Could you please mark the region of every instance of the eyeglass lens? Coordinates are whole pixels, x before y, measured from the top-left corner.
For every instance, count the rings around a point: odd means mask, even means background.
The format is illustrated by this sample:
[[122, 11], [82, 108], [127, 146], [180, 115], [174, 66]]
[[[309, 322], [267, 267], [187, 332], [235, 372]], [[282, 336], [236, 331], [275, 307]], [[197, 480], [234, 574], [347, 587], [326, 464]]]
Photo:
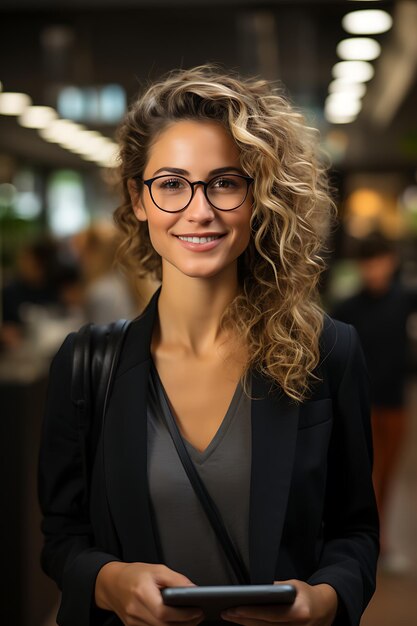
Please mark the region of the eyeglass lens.
[[[157, 206], [166, 211], [178, 211], [183, 209], [189, 204], [193, 193], [191, 184], [186, 179], [173, 175], [159, 177], [152, 182], [151, 192], [153, 200]], [[214, 178], [207, 187], [207, 196], [211, 204], [215, 207], [222, 210], [231, 210], [241, 205], [244, 201], [246, 197], [248, 189], [248, 184], [245, 178], [233, 174]]]

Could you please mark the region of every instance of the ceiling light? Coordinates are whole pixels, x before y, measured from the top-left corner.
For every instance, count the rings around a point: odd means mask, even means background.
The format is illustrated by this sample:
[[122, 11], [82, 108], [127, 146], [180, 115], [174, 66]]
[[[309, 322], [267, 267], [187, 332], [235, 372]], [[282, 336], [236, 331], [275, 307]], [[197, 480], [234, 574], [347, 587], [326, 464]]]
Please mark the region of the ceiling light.
[[376, 59], [381, 54], [381, 46], [376, 40], [369, 38], [362, 37], [360, 38], [343, 39], [337, 46], [336, 50], [339, 57], [344, 60], [361, 60], [368, 61]]
[[59, 144], [63, 148], [75, 153], [85, 160], [93, 161], [105, 167], [117, 167], [118, 144], [108, 137], [105, 136], [96, 131], [87, 130], [84, 126], [66, 119], [53, 120], [47, 127], [39, 130], [39, 135], [44, 139], [51, 142]]
[[118, 167], [119, 163], [118, 162], [118, 145], [114, 142], [104, 153], [100, 155], [101, 156], [95, 160], [100, 165], [107, 167], [113, 168]]
[[96, 162], [97, 158], [97, 156], [96, 155], [86, 154], [80, 154], [79, 156], [84, 160], [89, 161]]
[[82, 159], [94, 161], [102, 165], [112, 167], [118, 152], [118, 145], [109, 138], [102, 135], [95, 131], [84, 131], [76, 134], [72, 140], [68, 140], [64, 142], [60, 142], [60, 145], [79, 155]]
[[9, 92], [0, 93], [0, 114], [7, 115], [21, 115], [26, 108], [31, 105], [31, 100], [29, 96], [23, 93]]
[[100, 154], [107, 149], [109, 144], [112, 144], [111, 140], [107, 138], [95, 131], [83, 131], [78, 133], [73, 137], [60, 143], [65, 147], [81, 155], [88, 155], [97, 158], [97, 155]]
[[342, 26], [349, 34], [377, 34], [385, 32], [391, 28], [393, 20], [388, 12], [380, 10], [360, 10], [351, 12], [345, 15], [342, 20]]
[[351, 123], [356, 120], [356, 115], [348, 115], [336, 114], [330, 111], [325, 111], [325, 117], [328, 122], [334, 124], [342, 124]]
[[84, 138], [84, 134], [90, 131], [81, 130], [80, 131], [72, 134], [72, 135], [64, 137], [61, 141], [59, 141], [60, 145], [72, 151], [77, 153], [81, 153], [85, 152], [85, 149], [89, 142], [85, 136]]
[[108, 160], [96, 161], [97, 164], [103, 167], [110, 168], [115, 168], [119, 166], [119, 165], [116, 159], [110, 159]]
[[343, 78], [359, 82], [365, 82], [371, 79], [374, 75], [374, 68], [368, 61], [342, 61], [335, 64], [332, 70], [332, 74], [334, 78]]
[[47, 127], [50, 123], [53, 120], [57, 117], [57, 113], [53, 108], [44, 106], [28, 106], [24, 111], [19, 120], [20, 125], [27, 128], [33, 128], [38, 129]]
[[65, 141], [73, 137], [75, 133], [79, 132], [84, 128], [80, 125], [75, 123], [69, 120], [61, 119], [52, 121], [46, 128], [42, 129], [39, 133], [41, 137], [48, 141], [55, 143], [60, 143]]
[[332, 114], [336, 116], [356, 116], [360, 112], [362, 105], [361, 101], [358, 99], [353, 97], [349, 97], [344, 94], [332, 94], [327, 97], [325, 104], [325, 112]]
[[362, 83], [355, 82], [342, 79], [334, 79], [330, 84], [328, 89], [330, 93], [341, 93], [346, 94], [360, 98], [364, 96], [366, 92], [366, 85]]

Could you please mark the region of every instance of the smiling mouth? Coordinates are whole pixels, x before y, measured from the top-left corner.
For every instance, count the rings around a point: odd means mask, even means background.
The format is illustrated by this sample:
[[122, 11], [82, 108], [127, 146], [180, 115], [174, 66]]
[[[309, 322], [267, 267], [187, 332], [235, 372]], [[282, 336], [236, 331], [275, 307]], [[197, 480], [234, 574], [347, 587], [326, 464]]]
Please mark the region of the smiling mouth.
[[201, 237], [195, 236], [184, 236], [176, 235], [180, 240], [185, 241], [191, 243], [200, 244], [204, 244], [218, 239], [225, 236], [223, 235], [225, 234], [218, 234], [220, 235], [216, 235], [202, 236]]

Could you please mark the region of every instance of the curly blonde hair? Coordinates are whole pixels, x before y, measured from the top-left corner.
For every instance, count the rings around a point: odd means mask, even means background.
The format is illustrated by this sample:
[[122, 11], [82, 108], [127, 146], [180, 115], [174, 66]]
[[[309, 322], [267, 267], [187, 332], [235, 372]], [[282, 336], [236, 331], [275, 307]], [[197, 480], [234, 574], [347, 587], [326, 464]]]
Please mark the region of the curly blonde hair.
[[248, 353], [244, 381], [250, 368], [254, 368], [278, 384], [287, 395], [297, 401], [305, 400], [316, 377], [314, 370], [319, 362], [319, 340], [323, 324], [323, 314], [318, 297], [318, 280], [325, 266], [322, 254], [333, 204], [329, 194], [325, 172], [317, 157], [315, 131], [307, 127], [301, 114], [295, 111], [283, 95], [264, 80], [240, 78], [208, 65], [186, 70], [176, 70], [152, 85], [133, 103], [119, 130], [120, 152], [120, 177], [124, 202], [115, 210], [114, 219], [124, 235], [118, 257], [139, 276], [150, 274], [161, 277], [161, 259], [152, 247], [146, 222], [138, 222], [133, 212], [127, 181], [142, 177], [150, 148], [158, 135], [171, 123], [180, 120], [215, 120], [226, 128], [240, 149], [241, 165], [246, 174], [254, 178], [253, 191], [254, 204], [251, 221], [252, 236], [248, 247], [239, 260], [240, 293], [227, 308], [222, 319], [223, 328], [236, 330], [246, 343]]

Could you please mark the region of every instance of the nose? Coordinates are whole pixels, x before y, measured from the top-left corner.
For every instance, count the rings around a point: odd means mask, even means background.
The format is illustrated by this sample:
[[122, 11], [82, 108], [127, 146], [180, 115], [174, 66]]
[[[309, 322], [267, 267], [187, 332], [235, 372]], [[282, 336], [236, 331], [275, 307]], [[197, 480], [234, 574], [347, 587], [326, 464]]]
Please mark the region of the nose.
[[215, 217], [215, 211], [208, 201], [205, 195], [203, 186], [200, 184], [195, 186], [194, 190], [194, 194], [191, 201], [186, 210], [186, 218], [190, 221], [199, 221], [203, 222], [212, 221]]

